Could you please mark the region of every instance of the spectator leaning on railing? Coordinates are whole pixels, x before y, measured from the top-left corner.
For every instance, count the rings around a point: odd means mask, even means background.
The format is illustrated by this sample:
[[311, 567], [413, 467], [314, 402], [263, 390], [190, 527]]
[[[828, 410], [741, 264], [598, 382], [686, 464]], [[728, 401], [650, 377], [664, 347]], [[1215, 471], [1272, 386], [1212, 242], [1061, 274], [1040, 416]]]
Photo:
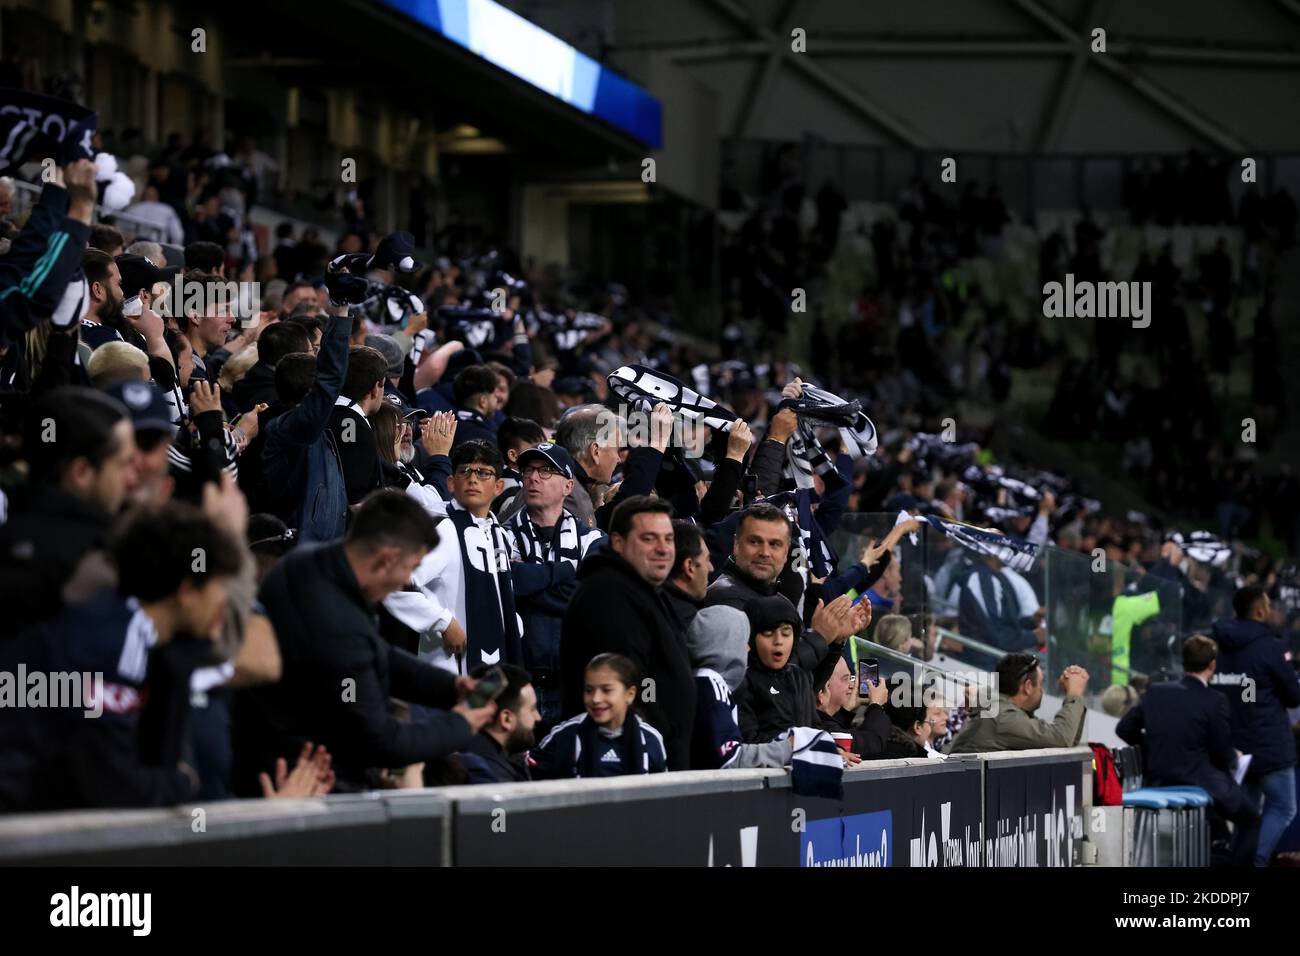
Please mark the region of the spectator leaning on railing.
[[1011, 653], [1002, 657], [997, 666], [999, 688], [994, 711], [981, 714], [969, 721], [949, 746], [948, 753], [968, 753], [1076, 746], [1081, 739], [1086, 711], [1082, 697], [1087, 688], [1088, 674], [1083, 668], [1073, 665], [1065, 669], [1057, 683], [1064, 697], [1057, 715], [1050, 723], [1034, 716], [1042, 702], [1044, 687], [1044, 674], [1036, 656], [1025, 653]]
[[[382, 641], [373, 605], [408, 582], [414, 569], [439, 538], [433, 521], [413, 498], [393, 489], [374, 493], [358, 508], [346, 538], [317, 548], [299, 548], [281, 560], [265, 578], [259, 597], [275, 627], [285, 665], [280, 683], [243, 691], [235, 706], [236, 789], [252, 793], [258, 773], [280, 757], [293, 757], [308, 739], [324, 744], [333, 756], [340, 787], [353, 790], [375, 785], [371, 771], [433, 760], [461, 750], [496, 711], [493, 703], [473, 710], [458, 701], [477, 683], [468, 677], [458, 678]], [[401, 723], [388, 712], [389, 696], [441, 710], [410, 723]]]

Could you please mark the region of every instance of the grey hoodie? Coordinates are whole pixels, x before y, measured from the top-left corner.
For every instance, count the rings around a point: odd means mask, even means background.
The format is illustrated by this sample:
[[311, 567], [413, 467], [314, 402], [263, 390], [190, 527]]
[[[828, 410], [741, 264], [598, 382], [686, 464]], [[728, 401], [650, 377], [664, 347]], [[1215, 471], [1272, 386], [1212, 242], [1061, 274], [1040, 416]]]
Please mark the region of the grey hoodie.
[[691, 621], [685, 637], [692, 668], [708, 668], [718, 673], [733, 693], [739, 685], [745, 673], [750, 629], [748, 618], [743, 612], [725, 605], [717, 605], [700, 610]]
[[[734, 692], [744, 678], [750, 637], [750, 624], [745, 612], [725, 605], [717, 605], [703, 609], [695, 616], [686, 632], [686, 644], [697, 681], [702, 678], [707, 681], [715, 674], [723, 680], [730, 691]], [[726, 765], [726, 769], [770, 767], [780, 768], [789, 764], [792, 747], [789, 739], [761, 743], [740, 743], [733, 751], [734, 756]], [[703, 710], [697, 707], [697, 720], [703, 716]], [[731, 705], [732, 720], [735, 721], [735, 706]], [[738, 725], [735, 740], [741, 740]]]

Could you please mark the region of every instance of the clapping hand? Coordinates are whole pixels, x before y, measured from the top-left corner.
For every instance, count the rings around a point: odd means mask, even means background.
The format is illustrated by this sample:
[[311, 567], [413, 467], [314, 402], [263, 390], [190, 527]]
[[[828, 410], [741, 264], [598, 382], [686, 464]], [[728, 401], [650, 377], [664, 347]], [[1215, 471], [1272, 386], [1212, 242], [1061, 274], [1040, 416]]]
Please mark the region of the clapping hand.
[[327, 795], [335, 784], [336, 776], [331, 766], [332, 758], [323, 745], [316, 747], [314, 754], [312, 742], [307, 742], [300, 753], [292, 772], [288, 771], [285, 759], [281, 757], [276, 760], [274, 783], [268, 774], [263, 772], [258, 775], [264, 798], [268, 799], [285, 798], [303, 798]]
[[432, 456], [447, 455], [452, 447], [458, 422], [454, 413], [446, 412], [437, 412], [425, 420], [421, 430], [420, 443], [425, 452]]

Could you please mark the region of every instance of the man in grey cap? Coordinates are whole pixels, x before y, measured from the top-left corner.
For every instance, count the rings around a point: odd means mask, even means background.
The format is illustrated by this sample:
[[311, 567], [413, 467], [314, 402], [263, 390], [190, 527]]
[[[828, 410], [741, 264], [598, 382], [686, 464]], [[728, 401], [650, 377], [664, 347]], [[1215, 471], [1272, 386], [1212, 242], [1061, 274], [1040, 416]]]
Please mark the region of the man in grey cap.
[[398, 388], [404, 373], [405, 353], [398, 341], [391, 336], [382, 334], [368, 334], [365, 338], [365, 345], [380, 352], [387, 362], [385, 386], [385, 394], [399, 397], [403, 406], [409, 405], [406, 398], [402, 396]]

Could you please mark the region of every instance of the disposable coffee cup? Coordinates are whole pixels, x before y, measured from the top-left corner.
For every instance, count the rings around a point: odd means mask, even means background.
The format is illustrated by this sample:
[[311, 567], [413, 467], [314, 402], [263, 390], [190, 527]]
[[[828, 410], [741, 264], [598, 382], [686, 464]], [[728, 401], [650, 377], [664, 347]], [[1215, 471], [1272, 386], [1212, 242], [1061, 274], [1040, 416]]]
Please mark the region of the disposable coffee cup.
[[852, 735], [849, 733], [830, 733], [836, 743], [844, 752], [852, 752]]

